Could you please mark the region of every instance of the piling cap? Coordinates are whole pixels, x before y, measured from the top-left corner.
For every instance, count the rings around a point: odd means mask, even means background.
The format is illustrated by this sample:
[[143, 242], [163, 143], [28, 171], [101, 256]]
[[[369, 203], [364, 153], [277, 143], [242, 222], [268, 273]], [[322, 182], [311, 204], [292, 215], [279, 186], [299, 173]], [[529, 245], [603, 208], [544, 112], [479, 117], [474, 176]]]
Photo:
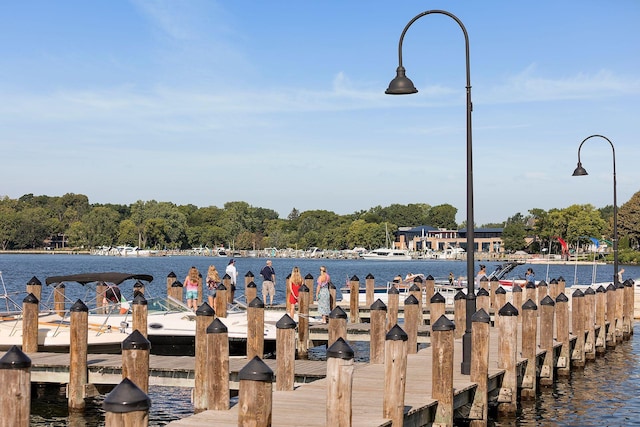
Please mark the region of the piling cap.
[[88, 312], [88, 308], [83, 302], [80, 298], [70, 307], [70, 312]]
[[103, 411], [114, 413], [126, 413], [140, 411], [147, 411], [151, 405], [151, 399], [137, 386], [130, 379], [126, 378], [107, 395], [103, 402]]
[[122, 350], [148, 350], [151, 348], [151, 344], [149, 340], [136, 329], [124, 340], [122, 342], [121, 346]]
[[252, 281], [247, 284], [247, 288], [257, 288], [256, 282]]
[[423, 283], [423, 280], [421, 276], [416, 276], [413, 280], [414, 283]]
[[299, 292], [309, 293], [310, 290], [306, 284], [302, 284], [299, 288]]
[[482, 308], [481, 308], [473, 314], [471, 320], [472, 322], [481, 323], [490, 323], [490, 315]]
[[541, 280], [538, 284], [538, 287], [547, 287], [548, 285], [545, 280]]
[[175, 273], [172, 271], [166, 276], [169, 278], [175, 278], [177, 277]]
[[499, 280], [498, 278], [494, 276], [494, 278], [493, 276], [490, 280], [490, 282], [494, 283], [492, 282], [498, 282]]
[[552, 280], [551, 278], [550, 284], [558, 284], [558, 283], [557, 279], [553, 278]]
[[572, 297], [575, 298], [580, 298], [584, 297], [584, 293], [579, 289], [577, 289], [573, 292]]
[[431, 281], [435, 280], [433, 279], [435, 278], [431, 275], [428, 275], [426, 278], [426, 280]]
[[413, 295], [409, 295], [404, 301], [404, 304], [407, 305], [415, 305], [419, 304], [419, 302], [417, 298]]
[[223, 280], [230, 280], [231, 278], [231, 276], [230, 275], [225, 273], [224, 277], [223, 275]]
[[431, 331], [447, 331], [454, 330], [455, 328], [455, 324], [449, 319], [444, 315], [441, 315], [439, 319], [434, 323], [431, 326]]
[[528, 289], [535, 289], [536, 287], [535, 283], [530, 281], [528, 282], [527, 282], [525, 287]]
[[19, 369], [30, 368], [32, 363], [30, 358], [24, 353], [14, 344], [5, 354], [0, 360], [0, 370], [5, 369]]
[[197, 309], [195, 313], [197, 317], [198, 316], [214, 316], [215, 312], [213, 308], [207, 303], [209, 302], [203, 302]]
[[522, 306], [522, 310], [537, 310], [537, 308], [538, 308], [536, 304], [532, 299], [528, 299]]
[[522, 293], [523, 291], [520, 285], [516, 284], [513, 284], [512, 287], [512, 293], [514, 292], [518, 293]]
[[430, 300], [431, 303], [445, 303], [446, 301], [443, 295], [438, 292], [436, 292], [432, 297]]
[[336, 289], [336, 287], [333, 283], [332, 281], [329, 281], [328, 285], [326, 286], [330, 289]]
[[593, 288], [589, 287], [584, 291], [584, 295], [595, 295], [595, 290]]
[[272, 382], [274, 377], [274, 373], [264, 362], [259, 356], [254, 356], [254, 358], [250, 361], [239, 371], [238, 376], [239, 380], [245, 380], [265, 382]]
[[215, 318], [207, 328], [206, 331], [207, 334], [217, 334], [228, 333], [228, 329], [224, 323], [218, 318]]
[[399, 290], [394, 285], [389, 288], [387, 293], [390, 294], [399, 294]]
[[557, 280], [559, 281], [557, 282], [566, 282], [564, 278], [561, 276], [559, 276]]
[[460, 290], [459, 290], [454, 297], [454, 299], [455, 301], [463, 299], [466, 299], [466, 294]]
[[172, 283], [171, 287], [183, 287], [183, 284], [178, 280], [176, 280], [176, 281]]
[[38, 298], [32, 293], [30, 293], [23, 299], [23, 303], [38, 304], [39, 302]]
[[245, 275], [244, 277], [255, 277], [253, 273], [250, 271], [248, 271]]
[[611, 282], [606, 288], [607, 291], [615, 291], [616, 289], [615, 284], [614, 286]]
[[133, 288], [143, 288], [144, 286], [144, 284], [139, 280], [137, 280], [133, 286]]
[[348, 345], [342, 337], [340, 337], [326, 350], [326, 358], [339, 358], [345, 360], [350, 360], [354, 358], [354, 352], [352, 348]]
[[330, 312], [329, 317], [331, 319], [347, 319], [347, 315], [345, 311], [339, 306], [337, 306]]
[[313, 276], [309, 273], [306, 274], [304, 278], [307, 280], [313, 280]]
[[27, 285], [38, 286], [42, 286], [42, 284], [40, 280], [37, 277], [33, 276], [27, 283]]
[[296, 323], [288, 314], [284, 314], [276, 323], [276, 328], [279, 329], [295, 329], [296, 325]]
[[626, 287], [633, 287], [634, 282], [632, 281], [634, 280], [628, 279], [624, 281], [623, 284]]
[[498, 294], [506, 294], [506, 290], [501, 286], [500, 286], [496, 289], [495, 293]]
[[406, 341], [408, 340], [408, 336], [404, 330], [397, 324], [395, 324], [389, 331], [385, 336], [385, 340], [390, 341]]
[[141, 293], [138, 293], [134, 298], [132, 302], [132, 304], [137, 305], [148, 305], [147, 299], [143, 296], [145, 295]]
[[600, 285], [596, 290], [596, 292], [600, 293], [604, 293], [608, 290], [602, 285]]
[[515, 307], [509, 302], [508, 302], [497, 312], [501, 316], [518, 316], [519, 314], [518, 309]]
[[410, 288], [409, 287], [409, 291], [413, 292], [421, 290], [419, 286], [414, 282]]
[[560, 293], [556, 298], [556, 303], [561, 302], [568, 302], [568, 298], [564, 293]]
[[379, 310], [383, 311], [387, 311], [387, 307], [382, 300], [378, 298], [370, 307], [370, 310], [374, 311]]
[[370, 273], [368, 274], [367, 275], [365, 279], [370, 280], [375, 279], [375, 277]]
[[265, 306], [263, 302], [259, 297], [255, 297], [248, 305], [248, 307], [253, 308], [260, 308], [264, 309], [265, 307]]
[[355, 275], [351, 277], [350, 280], [351, 281], [359, 281], [359, 278]]
[[488, 291], [484, 288], [480, 288], [477, 292], [476, 295], [479, 296], [488, 296], [490, 295]]
[[221, 282], [218, 286], [217, 291], [227, 291], [227, 287], [223, 284]]
[[545, 306], [554, 306], [555, 304], [554, 300], [548, 295], [547, 295], [540, 301], [540, 305]]

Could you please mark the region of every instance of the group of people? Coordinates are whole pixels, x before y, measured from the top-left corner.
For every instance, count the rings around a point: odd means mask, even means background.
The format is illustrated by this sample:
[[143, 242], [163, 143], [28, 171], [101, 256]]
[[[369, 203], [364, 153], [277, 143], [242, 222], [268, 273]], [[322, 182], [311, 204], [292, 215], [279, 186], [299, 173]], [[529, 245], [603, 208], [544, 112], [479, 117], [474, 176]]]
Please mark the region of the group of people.
[[[199, 287], [199, 283], [202, 276], [196, 267], [192, 266], [184, 280], [183, 285], [186, 291], [186, 299], [187, 307], [194, 311], [197, 309]], [[208, 305], [214, 307], [218, 287], [222, 282], [218, 270], [214, 265], [210, 265], [207, 271], [205, 292], [207, 296]], [[231, 285], [235, 287], [238, 273], [235, 264], [235, 259], [230, 259], [225, 271], [226, 274], [229, 275]]]

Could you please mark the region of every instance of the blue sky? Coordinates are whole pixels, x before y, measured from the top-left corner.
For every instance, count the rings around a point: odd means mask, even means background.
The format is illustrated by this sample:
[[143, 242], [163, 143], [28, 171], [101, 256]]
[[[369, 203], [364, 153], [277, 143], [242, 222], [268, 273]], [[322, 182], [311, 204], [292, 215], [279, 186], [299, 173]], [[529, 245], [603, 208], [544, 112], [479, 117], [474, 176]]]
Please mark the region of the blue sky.
[[128, 1], [116, 0], [105, 2], [30, 0], [4, 3], [0, 17], [0, 134], [1, 153], [0, 194], [15, 198], [28, 193], [58, 196], [69, 192], [87, 194], [91, 203], [129, 203], [148, 200], [221, 207], [228, 201], [245, 201], [254, 206], [274, 209], [284, 218], [294, 207], [301, 211], [323, 209], [343, 214], [396, 203], [451, 204], [458, 208], [458, 222], [466, 219], [466, 162], [465, 55], [463, 34], [456, 22], [445, 15], [429, 14], [412, 25], [404, 40], [403, 63], [420, 93], [408, 96], [388, 96], [383, 93], [396, 72], [398, 40], [405, 25], [420, 12], [441, 8], [459, 17], [469, 33], [473, 115], [473, 156], [476, 224], [498, 222], [533, 208], [551, 209], [589, 203], [599, 208], [612, 203], [612, 151], [605, 139], [591, 138], [582, 148], [581, 159], [590, 176], [573, 178], [579, 143], [593, 133], [607, 136], [615, 146], [619, 206], [640, 189], [638, 129], [640, 84], [640, 2], [635, 0], [603, 1], [374, 1]]

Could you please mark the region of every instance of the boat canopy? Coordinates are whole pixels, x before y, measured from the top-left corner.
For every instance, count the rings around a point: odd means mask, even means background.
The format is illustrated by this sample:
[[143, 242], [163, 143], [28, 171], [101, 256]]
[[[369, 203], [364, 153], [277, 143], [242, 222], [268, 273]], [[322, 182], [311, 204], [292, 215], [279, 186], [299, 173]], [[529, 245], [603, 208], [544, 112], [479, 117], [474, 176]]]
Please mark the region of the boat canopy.
[[101, 273], [84, 273], [62, 276], [55, 276], [47, 277], [45, 281], [47, 285], [65, 282], [77, 282], [83, 285], [94, 282], [104, 282], [118, 285], [128, 279], [134, 279], [149, 282], [153, 281], [153, 276], [144, 274], [137, 274], [114, 272], [103, 272]]

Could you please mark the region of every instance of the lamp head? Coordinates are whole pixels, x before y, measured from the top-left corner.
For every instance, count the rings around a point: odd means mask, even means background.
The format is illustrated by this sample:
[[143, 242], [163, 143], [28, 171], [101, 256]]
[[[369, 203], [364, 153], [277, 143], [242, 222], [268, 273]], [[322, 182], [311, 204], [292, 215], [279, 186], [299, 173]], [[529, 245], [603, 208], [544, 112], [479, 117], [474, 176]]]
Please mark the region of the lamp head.
[[418, 91], [410, 79], [406, 77], [405, 72], [405, 68], [402, 66], [398, 66], [397, 70], [397, 74], [395, 78], [391, 81], [388, 88], [385, 92], [387, 94], [396, 95], [400, 95], [417, 93]]
[[583, 168], [581, 162], [578, 162], [577, 166], [572, 175], [573, 176], [583, 176], [588, 175], [587, 171]]

